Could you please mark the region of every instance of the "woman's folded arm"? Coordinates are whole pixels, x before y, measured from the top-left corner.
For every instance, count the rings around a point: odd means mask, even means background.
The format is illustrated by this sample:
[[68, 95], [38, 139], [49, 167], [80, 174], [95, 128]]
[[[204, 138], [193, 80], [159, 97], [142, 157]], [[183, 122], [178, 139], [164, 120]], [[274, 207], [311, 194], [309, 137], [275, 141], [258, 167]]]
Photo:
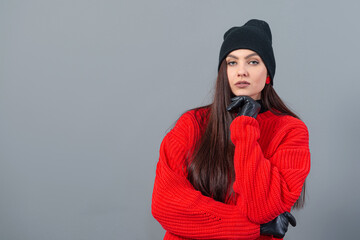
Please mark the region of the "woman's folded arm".
[[285, 211], [289, 211], [299, 197], [301, 193], [304, 182], [310, 170], [310, 154], [308, 144], [308, 132], [306, 126], [298, 119], [294, 120], [276, 133], [278, 144], [272, 156], [265, 158], [258, 141], [260, 137], [260, 130], [258, 122], [254, 118], [245, 116], [235, 118], [231, 125], [231, 138], [235, 146], [234, 164], [235, 170], [235, 182], [233, 186], [234, 191], [244, 196], [246, 200], [247, 210], [247, 215], [252, 222], [257, 223], [266, 223]]
[[260, 224], [252, 223], [243, 212], [244, 209], [239, 206], [222, 203], [215, 200], [209, 197], [202, 195], [200, 191], [195, 190], [184, 174], [185, 160], [189, 147], [185, 145], [187, 137], [191, 138], [193, 128], [192, 124], [194, 124], [191, 118], [185, 114], [179, 119], [177, 124], [164, 138], [160, 147], [160, 156], [158, 161], [152, 199], [152, 213], [155, 219], [162, 225], [164, 229], [174, 234], [185, 238], [198, 239], [257, 239], [260, 235]]

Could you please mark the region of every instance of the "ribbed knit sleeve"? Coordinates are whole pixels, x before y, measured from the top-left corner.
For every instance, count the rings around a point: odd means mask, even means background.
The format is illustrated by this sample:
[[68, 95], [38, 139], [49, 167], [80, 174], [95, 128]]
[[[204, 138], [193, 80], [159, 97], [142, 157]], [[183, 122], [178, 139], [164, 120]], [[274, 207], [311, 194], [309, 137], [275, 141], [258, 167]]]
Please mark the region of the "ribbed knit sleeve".
[[303, 184], [310, 170], [310, 157], [307, 128], [302, 121], [288, 116], [281, 119], [282, 123], [274, 124], [274, 121], [261, 121], [269, 125], [262, 128], [261, 135], [262, 141], [266, 142], [268, 147], [266, 157], [265, 157], [258, 141], [260, 137], [260, 130], [259, 123], [256, 119], [246, 116], [239, 116], [234, 119], [230, 127], [231, 135], [231, 139], [235, 146], [234, 162], [235, 174], [235, 181], [233, 187], [234, 191], [243, 196], [246, 201], [248, 218], [255, 223], [266, 223], [273, 219], [285, 211], [289, 211], [301, 194]]
[[195, 190], [185, 176], [184, 165], [186, 155], [192, 143], [193, 135], [195, 130], [193, 120], [185, 113], [178, 121], [176, 125], [164, 138], [160, 147], [160, 156], [157, 165], [156, 174], [152, 198], [152, 213], [154, 217], [163, 227], [168, 232], [166, 235], [178, 236], [180, 238], [170, 238], [174, 239], [257, 239], [260, 235], [259, 225], [251, 222], [243, 213], [244, 210], [237, 206], [225, 204], [203, 195], [199, 191]]

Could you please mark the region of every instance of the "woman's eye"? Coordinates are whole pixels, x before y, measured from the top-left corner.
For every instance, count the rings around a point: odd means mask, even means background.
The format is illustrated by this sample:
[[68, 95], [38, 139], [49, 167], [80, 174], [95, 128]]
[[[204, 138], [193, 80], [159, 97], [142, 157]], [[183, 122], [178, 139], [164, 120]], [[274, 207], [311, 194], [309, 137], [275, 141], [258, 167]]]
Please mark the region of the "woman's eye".
[[232, 61], [231, 61], [227, 63], [229, 64], [227, 65], [232, 66], [236, 64], [236, 62]]
[[259, 62], [255, 60], [251, 61], [250, 60], [249, 64], [255, 65], [259, 64]]

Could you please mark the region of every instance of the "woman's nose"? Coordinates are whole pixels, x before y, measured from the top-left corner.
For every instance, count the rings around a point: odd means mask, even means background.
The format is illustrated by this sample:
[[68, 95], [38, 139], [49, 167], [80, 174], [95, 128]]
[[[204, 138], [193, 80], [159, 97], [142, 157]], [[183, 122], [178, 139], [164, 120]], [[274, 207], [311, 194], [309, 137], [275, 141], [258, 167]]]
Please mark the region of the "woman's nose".
[[237, 72], [238, 76], [247, 76], [248, 74], [248, 72], [246, 66], [243, 64], [238, 64], [238, 67]]

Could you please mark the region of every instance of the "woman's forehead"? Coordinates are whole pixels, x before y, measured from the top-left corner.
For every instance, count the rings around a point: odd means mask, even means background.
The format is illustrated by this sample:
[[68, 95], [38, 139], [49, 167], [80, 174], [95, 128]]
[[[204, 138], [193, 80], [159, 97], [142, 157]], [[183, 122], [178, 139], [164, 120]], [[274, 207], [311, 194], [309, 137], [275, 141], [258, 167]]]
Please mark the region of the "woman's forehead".
[[257, 53], [252, 50], [248, 49], [237, 49], [233, 51], [228, 54], [227, 57], [239, 58], [243, 58], [250, 57], [250, 55], [253, 56], [259, 55]]

